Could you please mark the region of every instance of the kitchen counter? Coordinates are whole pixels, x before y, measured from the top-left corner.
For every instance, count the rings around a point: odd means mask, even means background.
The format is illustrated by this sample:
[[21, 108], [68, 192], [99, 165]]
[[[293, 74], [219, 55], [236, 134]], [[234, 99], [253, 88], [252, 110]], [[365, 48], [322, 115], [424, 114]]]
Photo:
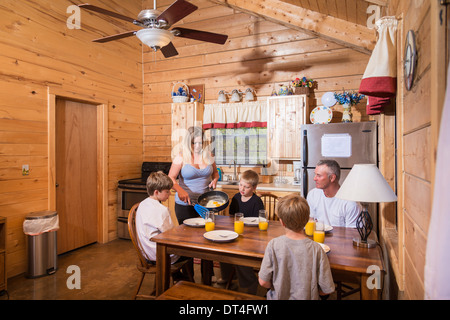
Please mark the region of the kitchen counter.
[[[297, 192], [301, 193], [301, 186], [299, 185], [285, 184], [277, 184], [272, 183], [268, 184], [258, 184], [257, 189], [257, 191], [270, 191], [289, 192]], [[239, 186], [237, 185], [227, 185], [217, 184], [217, 190], [226, 189], [233, 189], [238, 190]]]

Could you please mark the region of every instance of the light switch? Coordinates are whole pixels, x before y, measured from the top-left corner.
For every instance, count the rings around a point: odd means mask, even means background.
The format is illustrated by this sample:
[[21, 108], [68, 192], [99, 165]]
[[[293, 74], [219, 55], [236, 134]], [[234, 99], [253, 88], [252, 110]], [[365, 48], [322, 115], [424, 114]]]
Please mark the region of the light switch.
[[24, 176], [29, 175], [29, 165], [27, 164], [23, 165], [22, 166], [22, 175]]

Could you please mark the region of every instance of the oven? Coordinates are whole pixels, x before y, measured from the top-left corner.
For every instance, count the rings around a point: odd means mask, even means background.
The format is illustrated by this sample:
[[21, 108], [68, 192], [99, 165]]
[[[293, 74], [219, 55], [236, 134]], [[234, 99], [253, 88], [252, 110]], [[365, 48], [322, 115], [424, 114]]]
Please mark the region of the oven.
[[128, 214], [133, 205], [140, 202], [148, 197], [146, 186], [146, 181], [151, 172], [162, 171], [168, 175], [171, 166], [171, 162], [143, 162], [141, 169], [141, 178], [136, 178], [121, 180], [118, 183], [118, 203], [117, 207], [118, 212], [117, 223], [118, 237], [124, 239], [130, 239], [128, 228]]

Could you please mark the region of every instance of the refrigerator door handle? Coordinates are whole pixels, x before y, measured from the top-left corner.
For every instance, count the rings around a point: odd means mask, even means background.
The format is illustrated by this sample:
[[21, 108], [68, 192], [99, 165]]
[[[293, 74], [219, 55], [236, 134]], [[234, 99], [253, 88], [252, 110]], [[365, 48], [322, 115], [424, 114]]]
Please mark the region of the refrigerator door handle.
[[306, 200], [308, 189], [308, 172], [305, 166], [303, 169], [303, 178], [302, 182], [303, 186], [303, 196]]
[[308, 158], [307, 154], [308, 156], [307, 150], [308, 152], [307, 139], [307, 130], [304, 130], [303, 133], [303, 145], [302, 155], [303, 167], [306, 168], [307, 166]]

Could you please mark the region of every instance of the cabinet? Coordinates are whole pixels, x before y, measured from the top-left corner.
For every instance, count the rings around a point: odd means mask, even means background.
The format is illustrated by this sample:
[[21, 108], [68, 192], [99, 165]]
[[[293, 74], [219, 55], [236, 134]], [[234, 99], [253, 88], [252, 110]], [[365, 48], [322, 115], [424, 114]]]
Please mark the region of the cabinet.
[[2, 217], [0, 217], [0, 293], [5, 290], [7, 290], [7, 285], [6, 266], [6, 218]]
[[269, 158], [278, 159], [300, 159], [301, 155], [300, 144], [301, 146], [301, 125], [306, 124], [306, 113], [308, 106], [308, 95], [292, 95], [290, 96], [277, 96], [268, 98], [268, 147], [268, 154]]
[[171, 143], [172, 149], [171, 153], [172, 159], [180, 153], [188, 128], [194, 126], [202, 127], [204, 107], [203, 103], [195, 102], [188, 102], [184, 103], [172, 103], [171, 107], [172, 109], [172, 128]]

